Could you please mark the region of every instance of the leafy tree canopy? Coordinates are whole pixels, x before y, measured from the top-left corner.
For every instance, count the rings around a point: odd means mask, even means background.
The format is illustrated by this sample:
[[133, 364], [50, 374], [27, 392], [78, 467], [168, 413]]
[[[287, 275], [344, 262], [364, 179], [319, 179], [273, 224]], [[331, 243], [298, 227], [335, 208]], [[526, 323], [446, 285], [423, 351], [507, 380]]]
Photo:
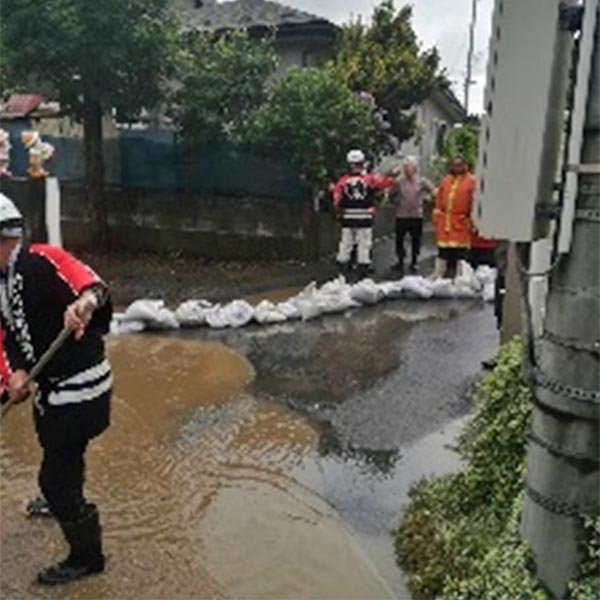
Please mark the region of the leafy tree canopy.
[[64, 106], [80, 113], [84, 95], [100, 104], [102, 110], [117, 108], [128, 113], [153, 105], [160, 96], [161, 84], [168, 68], [167, 56], [176, 33], [174, 17], [169, 11], [169, 0], [104, 0], [100, 2], [85, 0], [4, 0], [0, 3], [5, 71], [9, 71], [12, 84], [24, 88], [33, 76], [41, 86], [50, 85]]
[[374, 131], [371, 109], [327, 69], [292, 69], [274, 88], [267, 103], [258, 110], [245, 132], [245, 140], [286, 156], [313, 187], [321, 186], [336, 177], [345, 166], [345, 157], [348, 150], [354, 147], [368, 151], [373, 147]]
[[173, 106], [171, 111], [183, 139], [190, 143], [223, 140], [236, 141], [240, 130], [247, 122], [251, 114], [267, 99], [267, 82], [274, 72], [277, 61], [271, 40], [253, 40], [244, 32], [237, 31], [218, 36], [200, 33], [187, 34], [177, 55], [176, 70], [177, 89], [172, 98]]
[[393, 0], [385, 0], [375, 8], [371, 25], [366, 25], [359, 20], [344, 26], [337, 53], [332, 62], [332, 66], [338, 78], [356, 92], [369, 92], [374, 96], [378, 106], [386, 110], [392, 133], [402, 141], [412, 136], [414, 132], [415, 120], [407, 111], [428, 97], [436, 85], [443, 80], [439, 67], [440, 61], [436, 48], [422, 51], [412, 24], [412, 9], [409, 5], [396, 10]]
[[477, 164], [478, 154], [479, 132], [477, 124], [470, 124], [452, 129], [445, 139], [441, 153], [434, 158], [430, 168], [432, 177], [438, 180], [444, 176], [452, 159], [458, 156], [462, 156], [468, 164], [470, 169], [474, 170]]

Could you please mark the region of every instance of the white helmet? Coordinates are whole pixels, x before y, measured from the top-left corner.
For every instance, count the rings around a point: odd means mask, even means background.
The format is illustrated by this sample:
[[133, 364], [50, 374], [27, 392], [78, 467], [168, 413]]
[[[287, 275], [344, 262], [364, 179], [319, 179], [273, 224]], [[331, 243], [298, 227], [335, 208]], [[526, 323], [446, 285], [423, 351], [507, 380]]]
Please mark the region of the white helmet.
[[21, 213], [12, 201], [5, 195], [0, 192], [0, 236], [7, 237], [22, 237], [23, 233], [23, 217]]
[[348, 152], [347, 157], [347, 162], [350, 164], [357, 164], [365, 162], [366, 158], [362, 150], [357, 149], [353, 149]]

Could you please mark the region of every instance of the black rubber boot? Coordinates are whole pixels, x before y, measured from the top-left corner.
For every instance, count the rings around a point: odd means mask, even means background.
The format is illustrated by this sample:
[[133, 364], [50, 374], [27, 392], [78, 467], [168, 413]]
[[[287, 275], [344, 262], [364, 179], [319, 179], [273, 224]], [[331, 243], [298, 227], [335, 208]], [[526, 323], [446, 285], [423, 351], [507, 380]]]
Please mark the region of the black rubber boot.
[[35, 498], [29, 501], [26, 506], [25, 510], [27, 518], [35, 518], [42, 517], [47, 518], [52, 516], [49, 505], [43, 495], [40, 495]]
[[89, 504], [85, 507], [83, 516], [78, 521], [64, 522], [59, 522], [70, 548], [70, 552], [67, 559], [55, 565], [42, 570], [38, 575], [38, 583], [46, 585], [52, 585], [68, 583], [89, 575], [103, 572], [105, 563], [102, 551], [101, 536], [101, 530], [98, 511], [95, 505]]

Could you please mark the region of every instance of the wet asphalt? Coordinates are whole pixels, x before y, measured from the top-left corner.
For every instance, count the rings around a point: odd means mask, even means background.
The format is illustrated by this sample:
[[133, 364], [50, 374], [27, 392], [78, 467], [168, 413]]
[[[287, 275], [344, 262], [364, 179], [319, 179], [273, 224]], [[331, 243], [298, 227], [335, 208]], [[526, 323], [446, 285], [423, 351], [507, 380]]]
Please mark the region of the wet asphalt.
[[460, 461], [451, 447], [473, 405], [469, 393], [482, 374], [481, 361], [496, 355], [498, 339], [492, 307], [479, 301], [401, 300], [305, 322], [295, 322], [266, 327], [251, 326], [240, 330], [185, 332], [179, 334], [222, 342], [248, 358], [257, 372], [252, 394], [260, 400], [280, 402], [307, 417], [319, 433], [318, 456], [312, 464], [290, 474], [294, 479], [315, 492], [332, 506], [359, 542], [391, 590], [391, 595], [402, 600], [411, 599], [402, 574], [395, 564], [391, 531], [398, 524], [411, 487], [422, 477], [450, 472], [460, 468]]

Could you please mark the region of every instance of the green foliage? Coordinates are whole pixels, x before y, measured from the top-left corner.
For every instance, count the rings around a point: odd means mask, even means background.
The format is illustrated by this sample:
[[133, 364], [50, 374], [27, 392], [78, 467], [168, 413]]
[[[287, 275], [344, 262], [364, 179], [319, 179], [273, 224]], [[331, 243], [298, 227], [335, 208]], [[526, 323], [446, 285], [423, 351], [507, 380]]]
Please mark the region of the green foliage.
[[526, 443], [525, 438], [532, 406], [530, 393], [521, 376], [521, 344], [515, 340], [501, 350], [496, 370], [484, 379], [474, 393], [478, 412], [459, 441], [460, 453], [469, 463], [465, 471], [436, 481], [421, 483], [416, 489], [410, 506], [396, 536], [398, 559], [409, 573], [411, 586], [416, 596], [422, 598], [439, 598], [449, 582], [469, 579], [477, 562], [484, 558], [502, 530], [523, 482]]
[[479, 600], [484, 598], [488, 600], [551, 600], [551, 598], [532, 573], [530, 553], [520, 538], [518, 528], [522, 504], [520, 496], [514, 503], [507, 524], [497, 537], [488, 537], [486, 548], [470, 567], [466, 577], [448, 579], [441, 597], [445, 600]]
[[[463, 472], [435, 480], [421, 482], [412, 492], [410, 505], [396, 535], [397, 559], [409, 575], [409, 584], [416, 598], [432, 600], [552, 600], [532, 573], [532, 560], [528, 549], [519, 536], [518, 527], [522, 504], [521, 493], [525, 473], [526, 437], [532, 405], [530, 392], [521, 375], [521, 344], [515, 340], [502, 348], [496, 369], [480, 383], [475, 393], [477, 408], [475, 415], [459, 440], [459, 451], [468, 464]], [[591, 600], [598, 595], [599, 536], [600, 520], [588, 519], [590, 538], [586, 544], [587, 560], [583, 562], [580, 580], [572, 585], [570, 599], [575, 600]]]
[[274, 87], [266, 104], [258, 110], [244, 134], [245, 141], [259, 146], [268, 152], [278, 152], [287, 157], [311, 186], [318, 187], [336, 177], [345, 166], [345, 157], [348, 150], [355, 146], [369, 152], [373, 138], [372, 117], [368, 108], [356, 95], [334, 77], [328, 69], [293, 69]]
[[446, 173], [452, 159], [459, 155], [464, 157], [471, 170], [475, 169], [478, 156], [479, 130], [477, 124], [469, 124], [453, 129], [446, 137], [442, 150], [439, 155], [434, 158], [430, 167], [431, 176], [437, 181], [441, 179]]
[[181, 84], [174, 94], [172, 114], [183, 138], [187, 142], [236, 141], [254, 111], [267, 99], [267, 81], [276, 68], [276, 55], [270, 40], [252, 40], [247, 33], [238, 31], [218, 36], [209, 34], [195, 33], [187, 35], [177, 56], [177, 81]]
[[81, 114], [83, 96], [98, 103], [105, 111], [114, 107], [127, 113], [153, 106], [160, 96], [162, 82], [168, 68], [167, 57], [174, 38], [174, 20], [168, 10], [169, 0], [104, 0], [100, 2], [85, 0], [47, 0], [40, 2], [17, 0], [3, 0], [0, 4], [0, 20], [2, 24], [3, 48], [7, 53], [2, 57], [15, 87], [24, 88], [33, 80], [35, 86], [48, 85], [54, 90], [63, 106]]
[[392, 125], [392, 133], [402, 141], [412, 136], [415, 128], [415, 117], [405, 112], [428, 97], [436, 85], [442, 81], [439, 68], [440, 60], [436, 49], [421, 51], [416, 34], [412, 26], [412, 8], [408, 5], [396, 10], [393, 0], [385, 0], [375, 8], [371, 25], [367, 26], [359, 20], [346, 25], [343, 29], [337, 53], [332, 62], [332, 67], [337, 77], [356, 92], [370, 92], [375, 98], [378, 106], [388, 111], [387, 117]]
[[597, 600], [600, 596], [600, 516], [596, 515], [595, 517], [584, 517], [584, 523], [587, 535], [584, 546], [585, 557], [582, 563], [580, 573], [581, 577], [570, 585], [571, 600]]

